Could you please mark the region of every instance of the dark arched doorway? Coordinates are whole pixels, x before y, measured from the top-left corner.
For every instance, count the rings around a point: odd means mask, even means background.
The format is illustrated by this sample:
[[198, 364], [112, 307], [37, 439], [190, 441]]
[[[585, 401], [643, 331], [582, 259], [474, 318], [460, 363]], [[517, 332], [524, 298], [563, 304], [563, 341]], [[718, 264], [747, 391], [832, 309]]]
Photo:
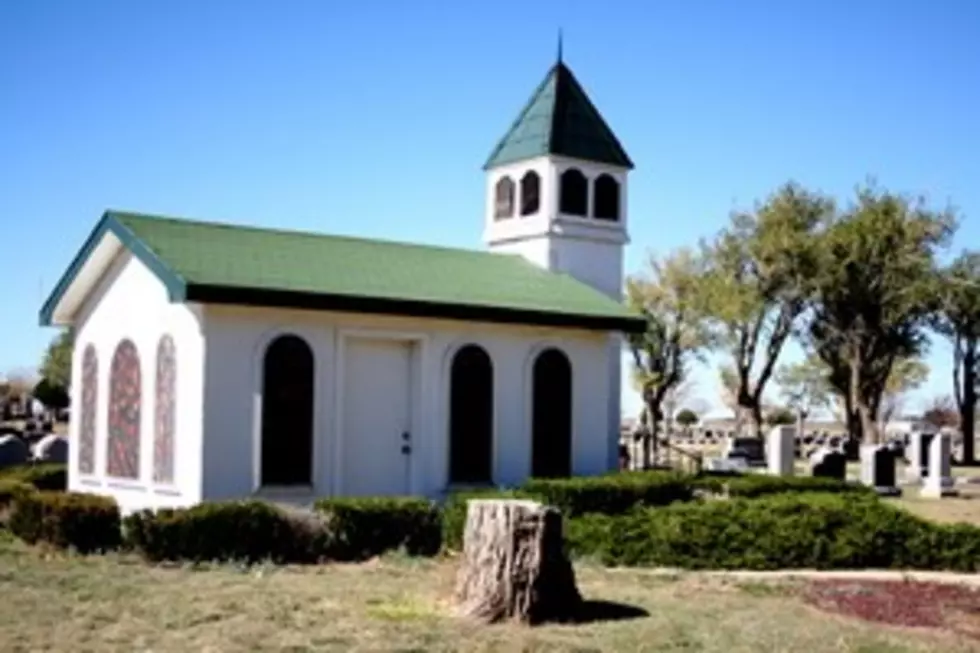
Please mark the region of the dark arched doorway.
[[314, 362], [312, 350], [304, 340], [294, 335], [285, 335], [277, 338], [268, 346], [263, 361], [261, 456], [261, 484], [269, 486], [311, 485], [312, 479], [314, 380]]
[[491, 360], [486, 351], [477, 345], [468, 345], [461, 348], [453, 358], [450, 375], [449, 483], [491, 483], [493, 474], [493, 368]]
[[565, 477], [571, 475], [572, 445], [572, 375], [570, 361], [560, 350], [552, 348], [541, 353], [535, 361], [532, 374], [532, 451], [531, 472], [533, 477]]

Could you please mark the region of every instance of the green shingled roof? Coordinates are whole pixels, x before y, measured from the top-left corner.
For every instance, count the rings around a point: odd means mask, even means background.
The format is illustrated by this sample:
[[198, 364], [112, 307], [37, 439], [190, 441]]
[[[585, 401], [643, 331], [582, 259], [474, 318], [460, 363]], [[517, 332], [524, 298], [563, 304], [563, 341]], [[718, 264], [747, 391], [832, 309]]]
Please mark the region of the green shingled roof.
[[633, 164], [617, 139], [570, 70], [559, 60], [538, 87], [506, 134], [497, 144], [483, 168], [487, 169], [513, 162], [550, 154], [566, 156], [633, 169]]
[[86, 248], [94, 248], [107, 230], [113, 232], [162, 279], [175, 300], [290, 306], [385, 313], [630, 330], [639, 328], [637, 317], [625, 307], [570, 276], [542, 270], [518, 256], [421, 245], [186, 220], [108, 211], [42, 310], [42, 322], [50, 322], [54, 307], [86, 259]]

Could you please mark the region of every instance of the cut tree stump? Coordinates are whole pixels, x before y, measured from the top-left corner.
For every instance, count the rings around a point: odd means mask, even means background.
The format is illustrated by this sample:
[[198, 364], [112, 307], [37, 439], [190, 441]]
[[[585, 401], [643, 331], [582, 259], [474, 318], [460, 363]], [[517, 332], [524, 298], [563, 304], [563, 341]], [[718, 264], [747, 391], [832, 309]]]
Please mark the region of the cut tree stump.
[[470, 500], [468, 506], [463, 542], [462, 564], [457, 573], [455, 598], [458, 614], [486, 623], [512, 620], [527, 624], [574, 619], [583, 600], [576, 586], [573, 567], [563, 552], [562, 515], [556, 508], [525, 500]]

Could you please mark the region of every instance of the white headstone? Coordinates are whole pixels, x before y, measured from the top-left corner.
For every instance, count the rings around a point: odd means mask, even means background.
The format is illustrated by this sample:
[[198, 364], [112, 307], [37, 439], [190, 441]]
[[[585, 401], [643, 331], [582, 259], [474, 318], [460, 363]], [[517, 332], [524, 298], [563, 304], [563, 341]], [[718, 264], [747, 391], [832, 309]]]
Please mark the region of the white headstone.
[[785, 425], [775, 427], [770, 431], [767, 441], [766, 453], [768, 470], [770, 474], [782, 476], [792, 476], [794, 472], [795, 444], [795, 427]]
[[25, 464], [28, 460], [29, 454], [27, 445], [18, 437], [14, 435], [5, 435], [0, 437], [0, 468]]
[[948, 434], [938, 433], [932, 439], [929, 447], [928, 464], [928, 471], [919, 495], [923, 497], [937, 498], [956, 495], [955, 482], [951, 474], [951, 444]]
[[33, 453], [35, 460], [42, 462], [66, 464], [68, 461], [68, 440], [63, 436], [51, 433], [40, 439], [33, 447]]
[[860, 453], [861, 466], [860, 471], [860, 479], [863, 484], [873, 487], [878, 494], [885, 496], [898, 496], [902, 493], [896, 482], [896, 457], [894, 451], [886, 445], [867, 444], [861, 446]]
[[929, 432], [915, 432], [910, 435], [910, 442], [908, 450], [908, 457], [909, 463], [905, 472], [906, 480], [911, 483], [919, 483], [924, 479], [928, 471], [928, 462], [930, 450], [930, 444], [935, 435]]

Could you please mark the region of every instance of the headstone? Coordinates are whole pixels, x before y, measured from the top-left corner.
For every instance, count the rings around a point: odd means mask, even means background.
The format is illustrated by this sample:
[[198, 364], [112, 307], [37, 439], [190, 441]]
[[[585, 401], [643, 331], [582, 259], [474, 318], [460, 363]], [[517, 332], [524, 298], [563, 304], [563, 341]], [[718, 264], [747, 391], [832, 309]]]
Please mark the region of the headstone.
[[916, 432], [911, 434], [910, 439], [910, 445], [908, 450], [909, 462], [905, 472], [907, 482], [914, 484], [921, 482], [927, 474], [930, 448], [930, 444], [934, 437], [934, 434], [929, 432]]
[[730, 459], [743, 458], [748, 466], [763, 466], [767, 465], [763, 441], [754, 437], [744, 438], [740, 438], [732, 438], [727, 440], [726, 451], [725, 457]]
[[902, 493], [896, 482], [896, 457], [891, 448], [886, 445], [869, 444], [861, 446], [860, 454], [861, 460], [861, 483], [873, 487], [878, 494], [884, 496], [898, 496]]
[[460, 569], [457, 573], [455, 595], [456, 610], [460, 615], [486, 623], [513, 621], [532, 624], [548, 621], [562, 621], [576, 617], [582, 605], [581, 596], [576, 586], [573, 568], [563, 549], [562, 516], [557, 509], [532, 501], [510, 500], [472, 500], [468, 502]]
[[936, 498], [956, 495], [955, 482], [951, 474], [951, 444], [948, 434], [939, 433], [932, 438], [929, 446], [928, 463], [928, 470], [920, 493], [921, 497]]
[[63, 436], [52, 433], [44, 436], [32, 448], [34, 459], [39, 462], [57, 463], [64, 464], [68, 463], [68, 440]]
[[705, 461], [705, 468], [707, 471], [722, 472], [745, 472], [749, 470], [749, 466], [746, 459], [740, 457], [730, 458], [711, 457]]
[[846, 458], [843, 453], [835, 449], [828, 447], [824, 447], [816, 450], [810, 457], [810, 467], [812, 476], [816, 477], [831, 478], [842, 481], [846, 481]]
[[776, 426], [769, 432], [766, 450], [768, 470], [770, 474], [782, 476], [792, 476], [794, 472], [795, 448], [795, 428], [791, 426]]
[[0, 436], [0, 469], [7, 467], [25, 464], [28, 461], [29, 453], [27, 445], [18, 437], [13, 435]]

